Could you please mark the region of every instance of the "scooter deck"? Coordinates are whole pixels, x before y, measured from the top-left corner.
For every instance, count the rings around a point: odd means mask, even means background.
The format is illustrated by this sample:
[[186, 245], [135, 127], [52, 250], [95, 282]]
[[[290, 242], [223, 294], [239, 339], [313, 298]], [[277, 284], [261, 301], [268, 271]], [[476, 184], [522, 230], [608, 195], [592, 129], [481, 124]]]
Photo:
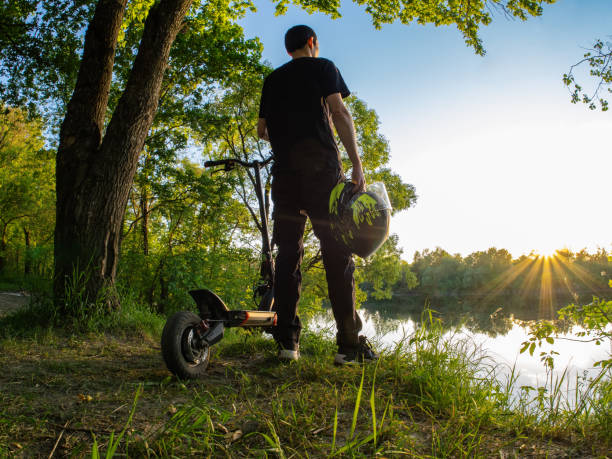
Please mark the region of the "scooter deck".
[[225, 327], [242, 327], [275, 326], [277, 319], [276, 313], [272, 311], [244, 310], [230, 310], [218, 296], [209, 290], [204, 289], [194, 290], [189, 292], [194, 299], [199, 309], [201, 318], [223, 323]]
[[254, 310], [241, 310], [239, 311], [229, 311], [229, 315], [232, 316], [229, 322], [231, 322], [225, 326], [242, 327], [274, 326], [276, 326], [277, 316], [275, 312], [260, 311]]

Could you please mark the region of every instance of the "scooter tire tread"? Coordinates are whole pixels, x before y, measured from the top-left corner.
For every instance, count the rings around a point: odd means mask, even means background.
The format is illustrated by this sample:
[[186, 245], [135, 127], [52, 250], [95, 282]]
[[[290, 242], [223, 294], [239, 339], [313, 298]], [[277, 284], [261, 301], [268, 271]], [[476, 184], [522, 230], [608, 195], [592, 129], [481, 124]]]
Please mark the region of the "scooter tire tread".
[[202, 378], [205, 374], [209, 363], [210, 355], [210, 348], [208, 348], [204, 360], [197, 364], [194, 364], [187, 361], [184, 356], [182, 350], [182, 341], [184, 332], [189, 328], [198, 324], [201, 320], [198, 315], [190, 311], [181, 311], [174, 314], [167, 320], [162, 333], [161, 343], [162, 355], [168, 369], [179, 378], [184, 379], [193, 379]]

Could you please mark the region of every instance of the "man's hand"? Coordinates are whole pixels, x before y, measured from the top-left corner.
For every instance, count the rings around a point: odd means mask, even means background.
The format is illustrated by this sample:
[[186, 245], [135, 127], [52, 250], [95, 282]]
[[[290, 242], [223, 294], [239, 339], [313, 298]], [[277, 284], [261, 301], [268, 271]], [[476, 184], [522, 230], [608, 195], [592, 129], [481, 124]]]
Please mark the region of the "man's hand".
[[354, 164], [351, 176], [351, 180], [356, 186], [359, 191], [365, 191], [366, 184], [364, 175], [360, 161], [356, 166]]

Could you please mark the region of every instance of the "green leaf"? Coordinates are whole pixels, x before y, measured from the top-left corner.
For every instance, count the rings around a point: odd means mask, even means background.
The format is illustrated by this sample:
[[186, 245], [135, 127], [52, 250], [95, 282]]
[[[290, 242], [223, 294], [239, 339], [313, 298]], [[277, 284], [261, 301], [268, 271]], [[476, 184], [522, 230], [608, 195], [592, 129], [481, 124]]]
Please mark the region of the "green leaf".
[[525, 352], [529, 347], [530, 346], [530, 342], [528, 341], [524, 342], [523, 341], [520, 351], [521, 354]]

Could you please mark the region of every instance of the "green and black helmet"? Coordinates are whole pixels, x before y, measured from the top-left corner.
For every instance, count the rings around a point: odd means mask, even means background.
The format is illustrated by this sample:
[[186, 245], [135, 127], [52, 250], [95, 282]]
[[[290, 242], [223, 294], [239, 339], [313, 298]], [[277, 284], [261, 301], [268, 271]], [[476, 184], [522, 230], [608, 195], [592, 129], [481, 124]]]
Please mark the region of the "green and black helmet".
[[332, 232], [336, 240], [343, 245], [353, 253], [363, 258], [370, 256], [384, 243], [388, 236], [391, 211], [391, 206], [384, 183], [378, 182], [369, 185], [365, 192], [355, 192], [355, 185], [350, 181], [343, 181], [334, 187], [330, 195], [329, 210]]

